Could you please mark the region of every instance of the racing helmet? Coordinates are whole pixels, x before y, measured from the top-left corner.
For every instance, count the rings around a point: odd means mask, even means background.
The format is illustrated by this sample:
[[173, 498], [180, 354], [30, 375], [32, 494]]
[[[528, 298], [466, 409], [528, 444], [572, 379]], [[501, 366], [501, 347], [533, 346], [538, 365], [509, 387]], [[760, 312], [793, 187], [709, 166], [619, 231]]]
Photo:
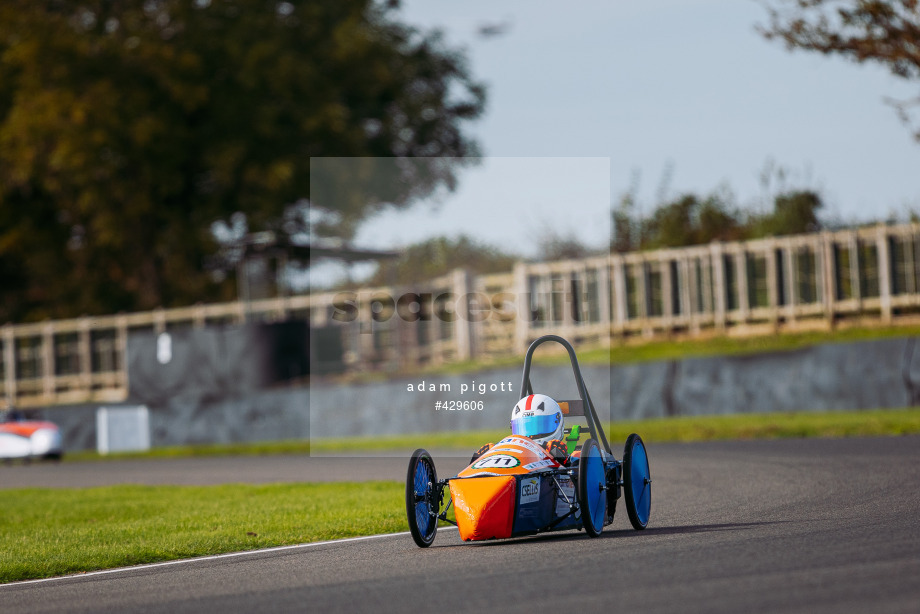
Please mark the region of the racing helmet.
[[511, 424], [512, 434], [526, 436], [541, 444], [554, 439], [563, 439], [564, 424], [562, 410], [558, 403], [549, 396], [541, 394], [531, 394], [519, 400], [512, 411]]

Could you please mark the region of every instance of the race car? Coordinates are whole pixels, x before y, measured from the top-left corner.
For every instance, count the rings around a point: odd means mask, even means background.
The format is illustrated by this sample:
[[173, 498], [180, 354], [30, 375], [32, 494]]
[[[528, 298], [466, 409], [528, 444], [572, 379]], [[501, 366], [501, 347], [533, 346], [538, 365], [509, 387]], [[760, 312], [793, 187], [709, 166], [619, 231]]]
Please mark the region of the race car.
[[43, 458], [57, 460], [61, 459], [63, 453], [62, 440], [59, 429], [54, 423], [46, 421], [27, 420], [20, 412], [13, 410], [0, 417], [0, 459], [9, 462], [16, 459], [27, 461]]
[[[463, 541], [473, 541], [515, 537], [551, 531], [582, 529], [591, 537], [597, 537], [613, 520], [616, 503], [623, 496], [631, 525], [638, 531], [648, 527], [651, 507], [651, 481], [647, 451], [639, 434], [632, 434], [627, 438], [622, 462], [614, 457], [581, 374], [573, 346], [557, 335], [545, 335], [532, 342], [525, 356], [521, 400], [535, 396], [529, 377], [534, 350], [546, 341], [558, 342], [567, 350], [581, 399], [557, 402], [566, 418], [583, 418], [587, 425], [574, 425], [564, 430], [568, 456], [562, 460], [529, 437], [514, 433], [490, 447], [454, 477], [438, 480], [432, 456], [424, 449], [415, 450], [409, 461], [406, 488], [406, 511], [411, 534], [418, 547], [429, 547], [435, 538], [439, 521], [455, 524]], [[448, 511], [453, 504], [455, 520], [448, 519]], [[580, 444], [581, 435], [588, 438]]]

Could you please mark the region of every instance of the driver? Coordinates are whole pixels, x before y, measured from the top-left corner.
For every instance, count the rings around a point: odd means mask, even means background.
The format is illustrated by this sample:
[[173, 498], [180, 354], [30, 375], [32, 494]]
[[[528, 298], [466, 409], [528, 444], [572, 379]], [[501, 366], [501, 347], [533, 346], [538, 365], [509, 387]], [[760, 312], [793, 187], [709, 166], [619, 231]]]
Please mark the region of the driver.
[[[555, 460], [564, 465], [568, 457], [567, 448], [563, 440], [564, 432], [564, 423], [562, 410], [558, 403], [549, 396], [541, 394], [531, 394], [519, 400], [512, 411], [511, 424], [512, 434], [526, 436], [543, 446]], [[472, 457], [471, 463], [487, 452], [495, 444], [489, 443], [480, 448]]]

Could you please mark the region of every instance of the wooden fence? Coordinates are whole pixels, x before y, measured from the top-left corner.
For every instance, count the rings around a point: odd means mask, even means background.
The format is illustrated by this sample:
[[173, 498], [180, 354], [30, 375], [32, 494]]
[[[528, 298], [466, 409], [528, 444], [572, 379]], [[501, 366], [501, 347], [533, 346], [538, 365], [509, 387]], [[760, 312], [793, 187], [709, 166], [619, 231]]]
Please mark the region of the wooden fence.
[[[511, 272], [478, 276], [462, 270], [408, 287], [363, 288], [351, 293], [327, 293], [66, 320], [0, 327], [0, 390], [9, 402], [20, 407], [83, 402], [108, 402], [126, 399], [128, 387], [126, 352], [128, 336], [137, 331], [169, 332], [185, 327], [283, 321], [296, 318], [310, 320], [313, 341], [312, 364], [334, 363], [340, 370], [401, 372], [422, 366], [521, 354], [533, 338], [551, 331], [581, 344], [604, 344], [634, 336], [722, 334], [761, 334], [805, 328], [832, 328], [843, 320], [895, 324], [920, 311], [920, 225], [910, 224], [725, 243], [543, 263], [518, 263]], [[331, 358], [323, 354], [331, 333], [338, 349]]]

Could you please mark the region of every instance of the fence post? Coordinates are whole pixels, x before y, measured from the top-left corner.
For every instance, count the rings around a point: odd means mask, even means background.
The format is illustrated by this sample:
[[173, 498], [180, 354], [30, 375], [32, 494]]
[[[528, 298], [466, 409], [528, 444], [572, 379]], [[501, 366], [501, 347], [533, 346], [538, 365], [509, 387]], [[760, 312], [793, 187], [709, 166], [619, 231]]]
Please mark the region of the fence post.
[[703, 290], [709, 287], [704, 284], [705, 271], [707, 267], [705, 254], [696, 253], [693, 257], [688, 257], [686, 263], [688, 272], [687, 279], [689, 305], [687, 313], [690, 319], [690, 330], [694, 335], [699, 333], [703, 322], [707, 316], [706, 302]]
[[712, 281], [713, 285], [714, 307], [713, 305], [715, 328], [724, 329], [726, 324], [726, 286], [724, 260], [723, 255], [724, 251], [722, 243], [718, 242], [713, 242], [710, 246], [712, 271], [713, 271]]
[[882, 321], [887, 324], [891, 322], [892, 316], [892, 283], [890, 249], [888, 237], [887, 227], [880, 224], [877, 228], [877, 233], [876, 242], [878, 254], [879, 282], [879, 290]]
[[121, 381], [120, 383], [124, 390], [125, 396], [129, 391], [128, 369], [127, 358], [128, 332], [127, 317], [123, 314], [118, 314], [116, 321], [116, 352], [117, 368], [121, 375]]
[[515, 297], [516, 313], [514, 341], [516, 353], [522, 353], [526, 351], [528, 345], [529, 329], [531, 314], [531, 298], [528, 293], [528, 276], [526, 262], [519, 261], [514, 264], [512, 291]]
[[193, 308], [193, 326], [196, 328], [204, 328], [206, 324], [206, 313], [204, 305], [200, 303], [196, 303]]
[[49, 321], [42, 326], [42, 368], [43, 394], [50, 403], [53, 398], [56, 390], [55, 381], [56, 372], [55, 361], [54, 332], [54, 323]]
[[786, 284], [786, 299], [788, 319], [794, 321], [796, 317], [796, 307], [798, 300], [796, 289], [797, 279], [798, 277], [794, 259], [794, 250], [791, 241], [787, 240], [783, 247], [783, 260], [786, 272], [785, 280]]
[[649, 284], [649, 278], [648, 263], [643, 255], [636, 265], [638, 269], [637, 281], [636, 285], [638, 297], [637, 304], [637, 317], [645, 320], [649, 317], [650, 307]]
[[452, 291], [456, 298], [456, 306], [454, 324], [454, 335], [458, 360], [470, 360], [475, 354], [475, 341], [473, 337], [473, 327], [470, 318], [469, 304], [471, 289], [470, 273], [464, 269], [455, 269], [452, 274]]
[[776, 240], [771, 238], [764, 253], [765, 259], [767, 290], [767, 301], [770, 312], [769, 318], [771, 322], [775, 326], [778, 320], [779, 308], [779, 294]]
[[713, 277], [714, 269], [712, 249], [710, 245], [707, 253], [700, 256], [700, 266], [699, 273], [701, 277], [700, 282], [700, 290], [702, 294], [700, 298], [700, 303], [702, 307], [701, 313], [705, 315], [711, 315], [715, 323], [715, 311], [713, 285]]
[[12, 326], [8, 324], [3, 327], [4, 379], [5, 391], [8, 402], [11, 406], [15, 405], [17, 392], [16, 385], [16, 359], [14, 330]]
[[858, 234], [855, 230], [847, 232], [847, 240], [849, 255], [851, 298], [856, 300], [856, 309], [857, 313], [861, 313], [862, 309], [862, 295], [860, 269], [860, 263]]
[[618, 254], [613, 256], [613, 277], [612, 281], [614, 302], [613, 311], [613, 322], [616, 330], [622, 331], [625, 327], [628, 317], [627, 295], [624, 271], [624, 257]]
[[668, 327], [671, 328], [675, 327], [673, 306], [674, 304], [674, 291], [675, 285], [672, 273], [671, 262], [670, 258], [663, 257], [659, 259], [659, 266], [661, 271], [662, 289], [662, 314], [667, 322]]
[[154, 327], [154, 333], [157, 335], [164, 333], [167, 329], [167, 323], [165, 310], [161, 307], [159, 307], [153, 310], [152, 318]]
[[906, 286], [905, 291], [909, 294], [917, 294], [917, 281], [915, 273], [916, 269], [916, 257], [914, 236], [912, 232], [905, 240], [902, 236], [904, 243], [906, 261], [905, 266], [906, 273], [905, 278]]
[[734, 256], [737, 280], [738, 306], [741, 316], [742, 322], [748, 322], [750, 314], [750, 300], [748, 271], [746, 253], [742, 246], [737, 246], [737, 250]]
[[691, 288], [690, 259], [687, 253], [683, 253], [677, 262], [679, 277], [677, 283], [679, 303], [681, 319], [686, 322], [690, 322], [693, 314], [691, 296]]
[[837, 273], [838, 264], [835, 257], [835, 246], [833, 238], [829, 231], [821, 232], [820, 241], [822, 248], [823, 268], [823, 286], [825, 317], [832, 327], [835, 319], [837, 296]]
[[[577, 317], [581, 314], [576, 314], [575, 308], [576, 304], [581, 299], [572, 292], [574, 288], [580, 286], [580, 280], [578, 274], [574, 265], [560, 267], [562, 270], [557, 273], [561, 277], [562, 283], [562, 316], [561, 325], [563, 329], [570, 329], [578, 324]], [[553, 279], [553, 273], [550, 273], [550, 279]]]
[[596, 268], [596, 280], [598, 307], [598, 323], [603, 323], [606, 331], [604, 342], [606, 345], [610, 345], [610, 324], [612, 321], [612, 315], [613, 307], [611, 303], [611, 283], [609, 261], [609, 257], [602, 264], [598, 264]]
[[90, 394], [92, 390], [92, 358], [91, 335], [91, 321], [89, 317], [83, 316], [79, 321], [78, 343], [79, 357], [80, 385], [83, 389], [85, 393]]

